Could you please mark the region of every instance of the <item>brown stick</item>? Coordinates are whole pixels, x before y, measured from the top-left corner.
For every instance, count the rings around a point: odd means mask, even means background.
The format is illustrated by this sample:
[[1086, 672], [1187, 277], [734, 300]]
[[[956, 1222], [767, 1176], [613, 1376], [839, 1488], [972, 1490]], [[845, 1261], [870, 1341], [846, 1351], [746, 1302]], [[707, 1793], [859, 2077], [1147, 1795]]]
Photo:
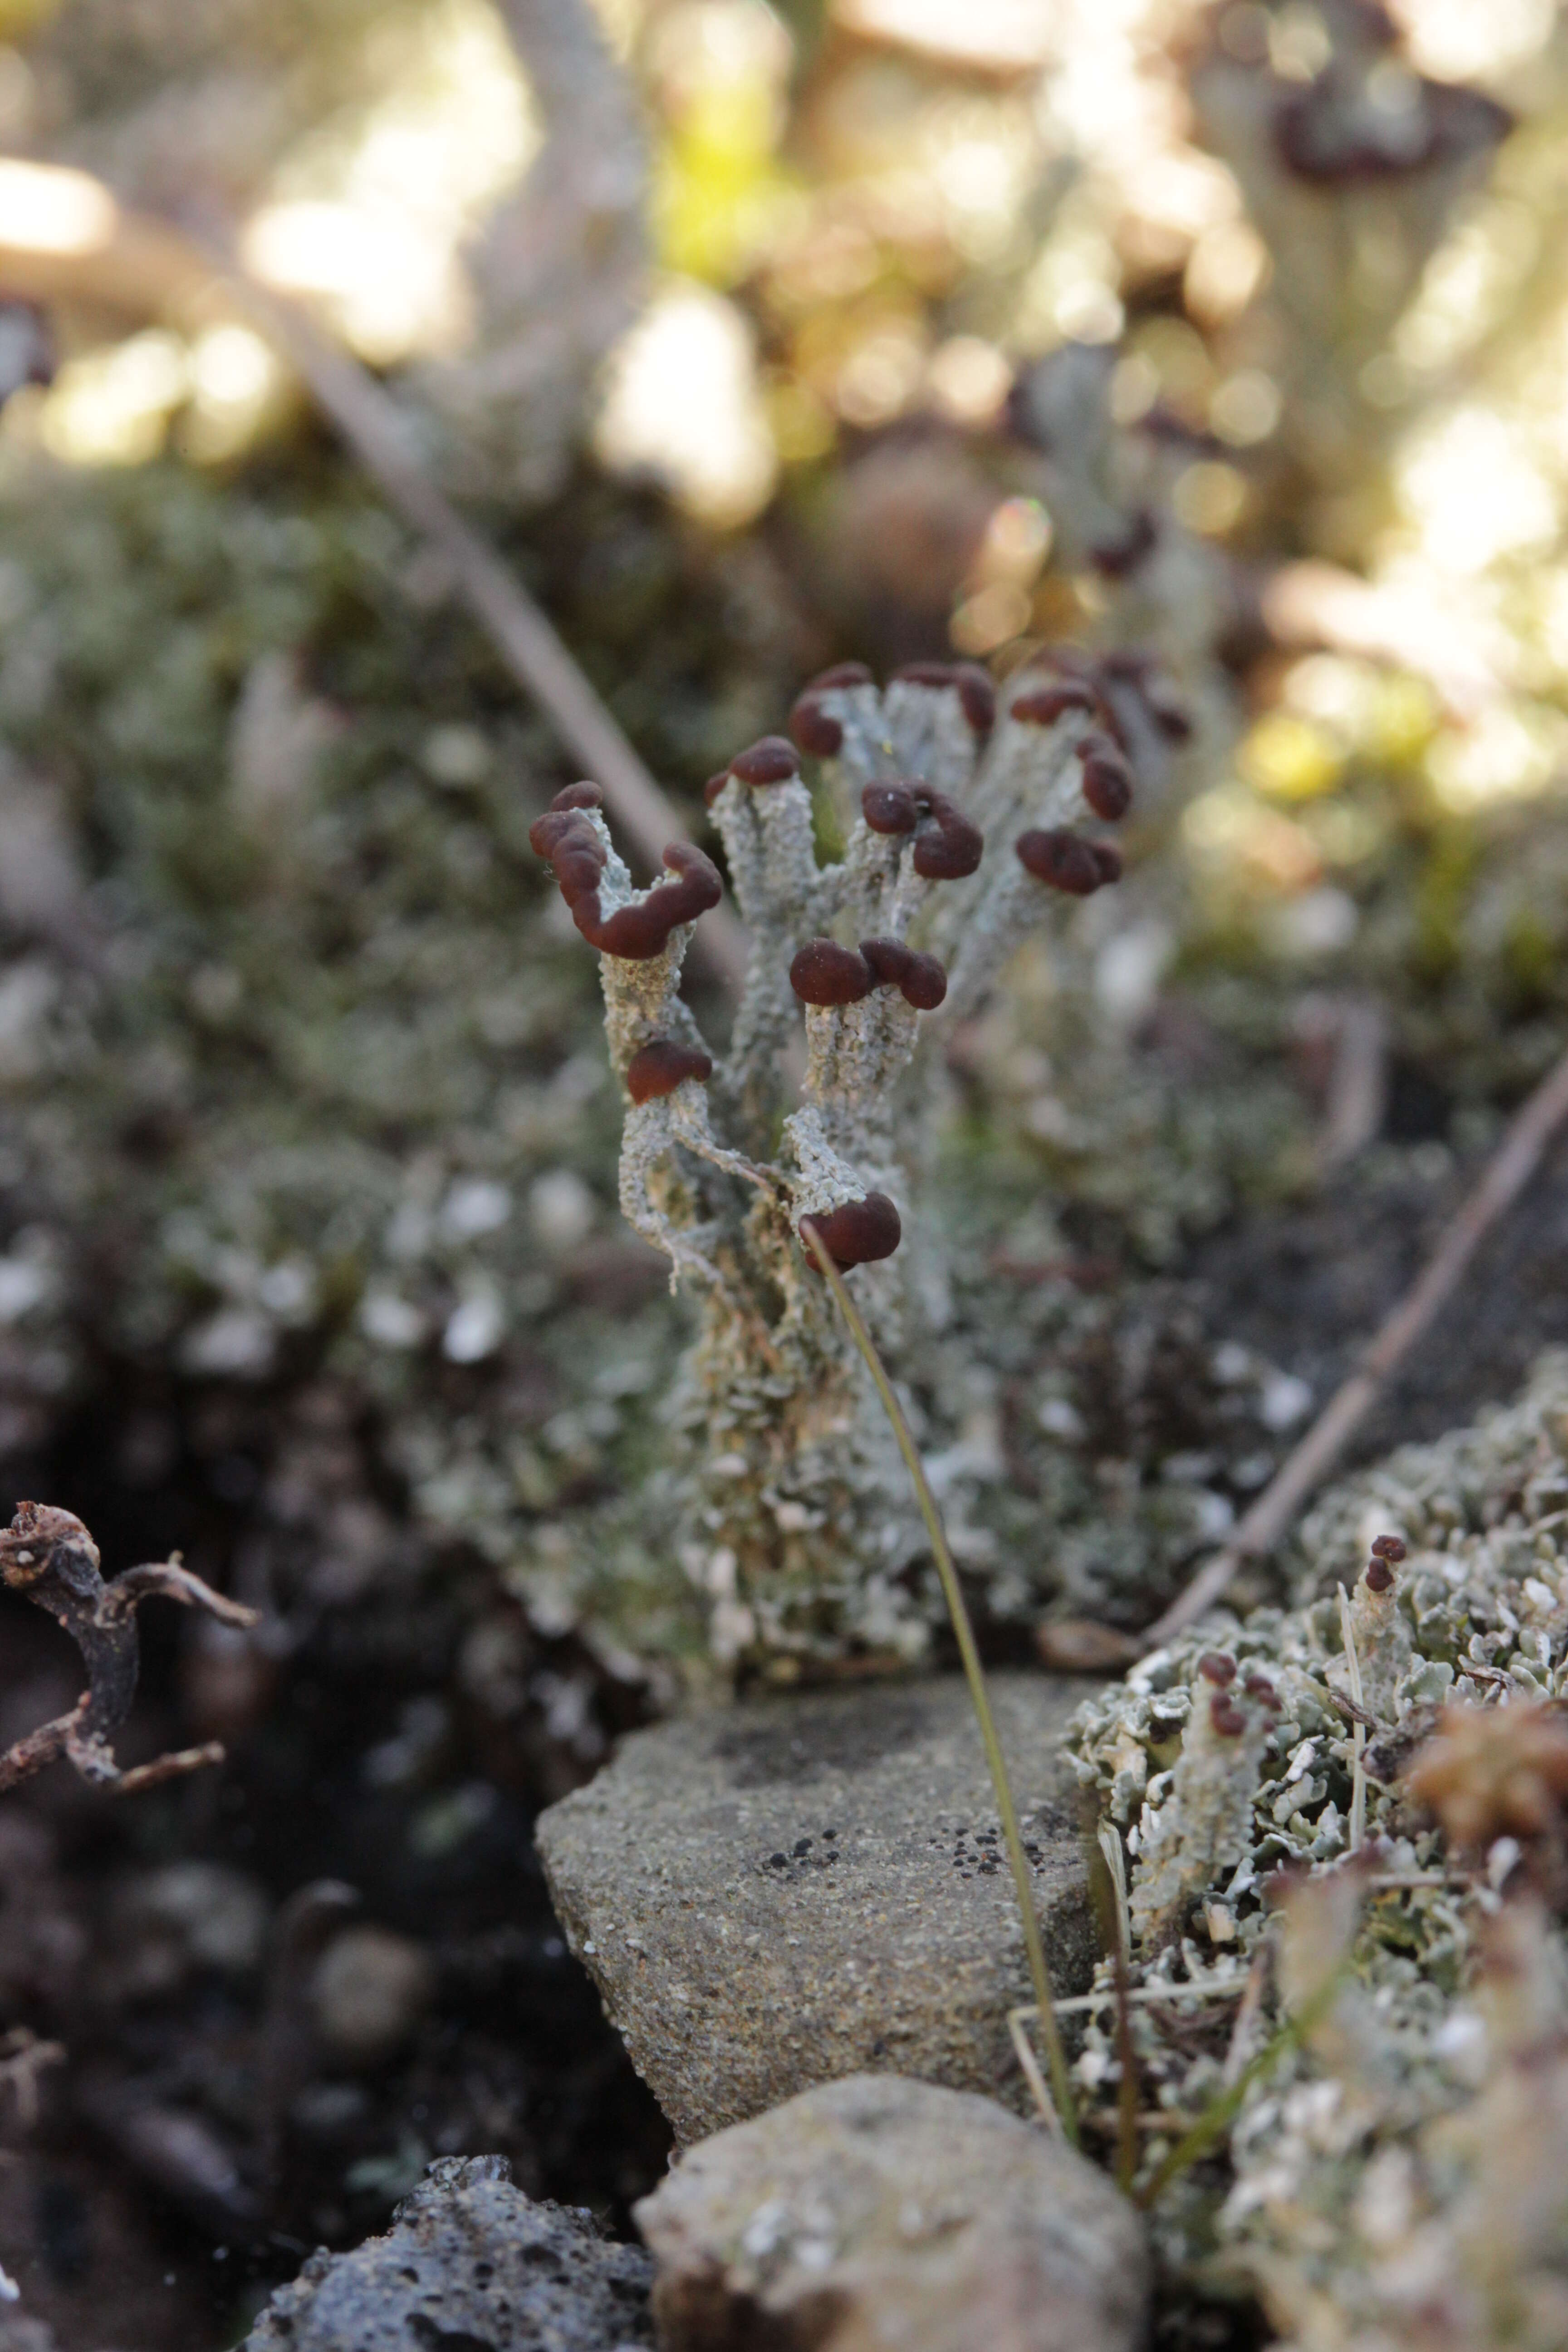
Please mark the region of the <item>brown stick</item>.
[[[545, 615], [476, 530], [464, 521], [419, 461], [409, 442], [407, 421], [390, 394], [347, 353], [332, 346], [297, 306], [275, 295], [232, 262], [215, 257], [214, 265], [229, 292], [292, 363], [316, 400], [401, 518], [445, 558], [459, 596], [488, 634], [517, 683], [542, 708], [567, 748], [601, 789], [643, 864], [658, 874], [665, 845], [685, 832], [677, 813]], [[729, 907], [712, 908], [692, 942], [693, 956], [706, 955], [714, 976], [737, 987], [744, 978], [749, 952], [745, 932]]]
[[89, 1782], [126, 1795], [225, 1759], [218, 1742], [169, 1754], [122, 1774], [115, 1760], [110, 1742], [130, 1712], [140, 1672], [136, 1608], [145, 1599], [159, 1595], [201, 1609], [232, 1626], [250, 1627], [258, 1613], [216, 1592], [174, 1559], [136, 1567], [106, 1585], [97, 1546], [81, 1520], [64, 1509], [23, 1501], [0, 1536], [0, 1585], [19, 1592], [59, 1621], [81, 1653], [89, 1685], [73, 1710], [21, 1738], [0, 1754], [0, 1791], [7, 1790], [63, 1757]]
[[1475, 1187], [1446, 1228], [1416, 1283], [1380, 1327], [1357, 1370], [1343, 1382], [1222, 1548], [1137, 1641], [1140, 1651], [1155, 1647], [1186, 1627], [1217, 1601], [1243, 1563], [1266, 1554], [1279, 1542], [1306, 1499], [1327, 1474], [1414, 1344], [1426, 1333], [1460, 1281], [1482, 1240], [1519, 1197], [1539, 1165], [1542, 1153], [1568, 1115], [1568, 1056], [1565, 1053], [1519, 1110]]
[[[677, 813], [546, 617], [477, 531], [465, 522], [423, 467], [409, 441], [408, 420], [391, 395], [351, 355], [331, 344], [300, 307], [262, 286], [228, 254], [210, 249], [162, 220], [118, 207], [110, 200], [102, 235], [79, 253], [37, 252], [0, 240], [0, 292], [44, 301], [71, 290], [102, 302], [184, 319], [198, 309], [211, 315], [215, 296], [225, 295], [286, 357], [395, 511], [445, 557], [461, 599], [486, 631], [518, 685], [541, 707], [564, 744], [597, 783], [645, 866], [658, 874], [665, 845], [685, 831]], [[746, 933], [730, 908], [713, 908], [693, 941], [691, 951], [720, 981], [739, 987], [750, 958]]]

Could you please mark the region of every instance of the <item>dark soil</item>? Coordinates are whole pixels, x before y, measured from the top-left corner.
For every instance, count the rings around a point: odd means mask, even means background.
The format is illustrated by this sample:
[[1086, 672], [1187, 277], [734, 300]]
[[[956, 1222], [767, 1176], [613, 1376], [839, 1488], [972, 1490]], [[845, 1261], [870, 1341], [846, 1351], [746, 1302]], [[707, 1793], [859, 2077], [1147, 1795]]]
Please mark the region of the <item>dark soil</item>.
[[[69, 2053], [37, 2076], [42, 2113], [31, 2131], [14, 2095], [0, 2090], [0, 2256], [63, 2352], [198, 2352], [234, 2341], [268, 2291], [320, 2243], [350, 2246], [381, 2226], [434, 2156], [499, 2151], [527, 2192], [592, 2209], [625, 2235], [629, 2205], [663, 2173], [669, 2135], [558, 1933], [531, 1844], [532, 1816], [587, 1773], [574, 1745], [525, 1718], [507, 1738], [468, 1719], [455, 1666], [473, 1611], [473, 1566], [457, 1561], [447, 1586], [390, 1620], [384, 1603], [323, 1612], [309, 1640], [257, 1690], [205, 1688], [179, 1612], [145, 1612], [143, 1692], [118, 1749], [126, 1763], [189, 1739], [223, 1700], [231, 1756], [226, 1767], [120, 1803], [58, 1769], [0, 1805], [0, 1975], [7, 2017]], [[287, 1898], [318, 1880], [344, 1881], [361, 1898], [356, 1915], [422, 1946], [433, 1968], [433, 1997], [395, 2051], [377, 2063], [346, 2063], [321, 2046], [301, 1991], [300, 1926], [279, 1916]], [[216, 1535], [195, 1486], [133, 1494], [94, 1466], [115, 1458], [102, 1429], [71, 1431], [35, 1484], [95, 1528], [109, 1571]], [[64, 1635], [20, 1600], [0, 1595], [0, 1738], [7, 1739], [73, 1701], [81, 1677]], [[218, 1894], [266, 1924], [254, 1947], [215, 1965], [196, 1931], [156, 1914], [169, 1863], [221, 1864]], [[606, 1737], [637, 1719], [641, 1696], [595, 1667], [594, 1709]], [[565, 1637], [552, 1664], [563, 1681], [583, 1682], [587, 1654]]]
[[[1310, 1382], [1320, 1405], [1354, 1368], [1358, 1351], [1415, 1281], [1445, 1224], [1479, 1178], [1482, 1163], [1450, 1161], [1435, 1179], [1416, 1167], [1380, 1171], [1376, 1182], [1353, 1171], [1309, 1206], [1258, 1216], [1214, 1237], [1198, 1250], [1192, 1271], [1204, 1288], [1206, 1322]], [[1431, 1440], [1471, 1420], [1483, 1405], [1511, 1398], [1542, 1349], [1568, 1343], [1568, 1139], [1549, 1155], [1524, 1194], [1489, 1234], [1429, 1333], [1413, 1350], [1355, 1437], [1344, 1466], [1370, 1460], [1403, 1443]]]
[[[379, 2227], [434, 2156], [499, 2151], [525, 2191], [595, 2209], [616, 2232], [663, 2169], [670, 2135], [559, 1936], [533, 1853], [531, 1825], [540, 1808], [588, 1777], [593, 1746], [531, 1704], [501, 1725], [466, 1698], [462, 1647], [479, 1616], [497, 1623], [495, 1580], [480, 1561], [461, 1556], [390, 1606], [384, 1596], [320, 1612], [290, 1655], [236, 1669], [162, 1605], [145, 1612], [143, 1693], [119, 1748], [126, 1763], [220, 1729], [231, 1748], [227, 1766], [120, 1804], [58, 1769], [0, 1806], [0, 1984], [7, 2016], [68, 2053], [37, 2075], [41, 2112], [31, 2129], [15, 2091], [0, 2090], [0, 2256], [64, 2352], [216, 2352], [316, 2243], [351, 2246]], [[1478, 1169], [1430, 1156], [1368, 1158], [1305, 1208], [1256, 1215], [1205, 1241], [1179, 1270], [1215, 1338], [1240, 1339], [1327, 1396], [1366, 1335], [1404, 1291]], [[1356, 1441], [1356, 1459], [1443, 1431], [1514, 1391], [1542, 1346], [1568, 1339], [1568, 1144], [1483, 1248], [1475, 1268]], [[246, 1482], [236, 1468], [227, 1501], [185, 1444], [152, 1486], [125, 1476], [124, 1427], [138, 1404], [109, 1367], [93, 1407], [26, 1474], [22, 1489], [79, 1511], [99, 1536], [107, 1573], [182, 1546], [205, 1564], [244, 1542]], [[283, 1906], [323, 1879], [354, 1888], [362, 1918], [412, 1940], [429, 1956], [434, 1993], [393, 2054], [352, 2063], [322, 2045], [303, 1994], [311, 1930]], [[74, 1699], [80, 1676], [63, 1634], [19, 1601], [0, 1595], [0, 1738], [9, 1739]], [[264, 1923], [252, 1949], [215, 1962], [188, 1927], [148, 1915], [172, 1862], [220, 1864], [219, 1892]], [[531, 1675], [588, 1691], [599, 1746], [648, 1714], [646, 1687], [616, 1680], [574, 1634], [546, 1641], [517, 1613]]]

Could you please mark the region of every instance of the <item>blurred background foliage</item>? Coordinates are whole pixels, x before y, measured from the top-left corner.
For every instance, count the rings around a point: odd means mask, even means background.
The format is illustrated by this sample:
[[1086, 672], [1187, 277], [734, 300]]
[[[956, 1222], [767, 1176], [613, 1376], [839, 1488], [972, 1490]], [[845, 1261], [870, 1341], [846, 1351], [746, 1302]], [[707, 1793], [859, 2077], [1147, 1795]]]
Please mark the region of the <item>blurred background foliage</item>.
[[[700, 783], [825, 660], [965, 655], [1005, 674], [1050, 646], [1158, 667], [1191, 731], [1145, 778], [1132, 876], [1076, 918], [1063, 954], [1025, 950], [1001, 999], [954, 1044], [945, 1143], [972, 1259], [1046, 1268], [1029, 1313], [975, 1293], [984, 1353], [1038, 1360], [1121, 1310], [1087, 1303], [1078, 1259], [1162, 1279], [1246, 1204], [1301, 1203], [1335, 1184], [1441, 1187], [1565, 1043], [1568, 437], [1562, 391], [1568, 31], [1549, 0], [407, 0], [25, 5], [0, 26], [0, 735], [1, 1055], [13, 1118], [0, 1172], [5, 1454], [18, 1466], [64, 1461], [80, 1412], [143, 1431], [130, 1456], [174, 1463], [209, 1420], [250, 1430], [207, 1541], [260, 1518], [252, 1573], [278, 1599], [279, 1430], [318, 1381], [358, 1450], [362, 1589], [449, 1544], [638, 1653], [683, 1647], [681, 1588], [647, 1533], [676, 1315], [617, 1220], [592, 982], [549, 909], [523, 842], [561, 754], [452, 599], [450, 573], [388, 516], [259, 326], [215, 280], [204, 254], [232, 251], [388, 384], [426, 464], [501, 547], [695, 827]], [[1047, 1440], [1029, 1571], [1001, 1613], [1037, 1609], [1055, 1524], [1083, 1520], [1088, 1585], [1105, 1595], [1105, 1482], [1153, 1486], [1194, 1448], [1152, 1418], [1074, 1444], [1053, 1390], [1024, 1416]], [[995, 1409], [931, 1379], [924, 1403], [950, 1436]], [[645, 1372], [620, 1360], [633, 1305], [647, 1327]], [[297, 1552], [321, 1539], [296, 1494]], [[1161, 1571], [1194, 1538], [1181, 1511]]]
[[[1543, 0], [0, 0], [0, 1468], [7, 1486], [81, 1510], [114, 1566], [168, 1548], [268, 1613], [237, 1650], [191, 1626], [152, 1644], [143, 1749], [219, 1733], [235, 1753], [221, 1790], [148, 1798], [135, 1851], [218, 1861], [279, 1898], [310, 1868], [362, 1877], [380, 1917], [461, 1937], [528, 1917], [531, 2012], [560, 1957], [517, 1828], [700, 1664], [701, 1611], [673, 1549], [662, 1490], [682, 1310], [616, 1211], [616, 1129], [593, 971], [525, 849], [529, 821], [571, 772], [540, 716], [197, 248], [229, 248], [385, 382], [422, 458], [536, 595], [695, 831], [702, 783], [826, 661], [963, 655], [1006, 674], [1048, 646], [1157, 664], [1192, 732], [1145, 782], [1127, 883], [1085, 905], [1056, 955], [1026, 948], [997, 1003], [954, 1041], [934, 1193], [953, 1234], [959, 1357], [908, 1370], [987, 1642], [1016, 1652], [1053, 1600], [1142, 1617], [1260, 1486], [1512, 1106], [1568, 1043], [1568, 24]], [[288, 2228], [337, 2243], [363, 2233], [428, 2155], [498, 2128], [458, 2092], [437, 2112], [426, 2044], [339, 2136], [300, 2139]], [[531, 2046], [507, 2105], [522, 2179], [613, 2203], [641, 2180], [610, 2093], [563, 2093]], [[1550, 1335], [1567, 1245], [1558, 1236], [1483, 1371], [1458, 1348], [1428, 1402], [1442, 1427]], [[12, 1628], [0, 1738], [52, 1713], [69, 1664]], [[79, 1898], [130, 1850], [45, 1792]], [[51, 1990], [13, 1975], [13, 2009], [64, 2032]]]
[[[1038, 1460], [1009, 1486], [995, 1402], [927, 1381], [924, 1405], [993, 1494], [991, 1547], [1036, 1563], [992, 1594], [1004, 1619], [1172, 1568], [1267, 1469], [1279, 1432], [1240, 1418], [1247, 1473], [1173, 1508], [1163, 1462], [1200, 1458], [1108, 1330], [1241, 1208], [1412, 1183], [1428, 1207], [1566, 1039], [1568, 571], [1563, 550], [1566, 29], [1548, 0], [398, 0], [28, 3], [0, 26], [0, 1055], [12, 1117], [0, 1171], [0, 1443], [17, 1479], [61, 1472], [82, 1413], [105, 1415], [129, 1461], [173, 1465], [216, 1448], [228, 1471], [136, 1473], [223, 1562], [239, 1541], [263, 1600], [302, 1579], [364, 1595], [455, 1550], [639, 1654], [688, 1647], [683, 1587], [652, 1524], [677, 1314], [617, 1219], [593, 982], [542, 894], [523, 838], [562, 757], [453, 599], [450, 573], [389, 517], [260, 327], [215, 280], [205, 254], [231, 251], [386, 382], [425, 463], [500, 545], [695, 827], [700, 784], [826, 660], [964, 655], [1005, 674], [1049, 646], [1158, 665], [1191, 735], [1146, 775], [1131, 878], [1077, 916], [1062, 954], [1025, 950], [1001, 999], [954, 1044], [945, 1139], [984, 1358], [1048, 1390], [1021, 1408]], [[299, 1410], [351, 1431], [352, 1500], [279, 1479]], [[1098, 1423], [1062, 1369], [1079, 1344], [1110, 1354], [1122, 1402]], [[1029, 1309], [984, 1286], [994, 1264], [1042, 1267]], [[1127, 1553], [1105, 1513], [1128, 1484], [1151, 1496]], [[357, 1567], [307, 1567], [335, 1512]], [[1077, 1278], [1079, 1261], [1115, 1268], [1114, 1307]]]

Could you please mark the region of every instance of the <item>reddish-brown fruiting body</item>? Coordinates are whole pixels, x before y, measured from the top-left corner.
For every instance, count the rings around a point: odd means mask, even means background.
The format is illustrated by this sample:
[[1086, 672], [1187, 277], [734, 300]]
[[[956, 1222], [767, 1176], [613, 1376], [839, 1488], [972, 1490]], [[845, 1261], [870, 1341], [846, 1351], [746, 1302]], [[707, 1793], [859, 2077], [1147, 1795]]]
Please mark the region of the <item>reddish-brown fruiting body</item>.
[[603, 807], [604, 798], [602, 790], [595, 782], [583, 781], [565, 787], [554, 796], [551, 803], [552, 812], [584, 809], [597, 809]]
[[872, 939], [860, 941], [859, 951], [879, 983], [897, 986], [908, 1003], [917, 1011], [935, 1010], [943, 1001], [947, 992], [947, 974], [937, 957], [908, 948], [904, 942], [890, 939]]
[[1239, 1737], [1246, 1730], [1246, 1717], [1241, 1709], [1228, 1695], [1217, 1692], [1211, 1698], [1209, 1710], [1211, 1723], [1216, 1733], [1226, 1738]]
[[606, 852], [583, 806], [551, 810], [535, 821], [530, 831], [530, 841], [536, 853], [549, 862], [564, 901], [573, 908], [588, 894], [595, 892], [606, 862]]
[[935, 688], [957, 690], [966, 721], [973, 734], [988, 736], [995, 721], [995, 692], [988, 674], [978, 664], [919, 661], [905, 665], [893, 674], [898, 680]]
[[711, 808], [731, 780], [731, 771], [726, 770], [716, 773], [708, 779], [703, 789], [704, 804]]
[[1198, 1661], [1198, 1672], [1205, 1679], [1217, 1687], [1224, 1688], [1234, 1681], [1237, 1672], [1237, 1662], [1231, 1654], [1221, 1652], [1209, 1652], [1203, 1654]]
[[913, 831], [919, 820], [916, 788], [900, 782], [873, 782], [863, 788], [861, 803], [864, 820], [870, 830], [883, 835], [901, 835]]
[[1371, 1560], [1363, 1572], [1363, 1580], [1369, 1590], [1380, 1595], [1392, 1588], [1395, 1580], [1393, 1570], [1385, 1560], [1374, 1558]]
[[1082, 791], [1093, 814], [1105, 822], [1115, 823], [1124, 816], [1132, 799], [1132, 777], [1127, 763], [1119, 753], [1109, 749], [1104, 752], [1096, 752], [1085, 758], [1082, 763]]
[[801, 696], [792, 707], [788, 722], [790, 735], [802, 751], [815, 758], [825, 759], [834, 757], [842, 747], [843, 729], [841, 721], [826, 709], [818, 698], [808, 693]]
[[922, 794], [925, 804], [919, 824], [912, 859], [915, 871], [925, 878], [938, 880], [963, 878], [975, 872], [984, 853], [984, 834], [943, 794], [928, 791]]
[[829, 692], [871, 684], [871, 672], [863, 663], [847, 662], [830, 667], [810, 680], [793, 707], [789, 720], [789, 733], [802, 751], [821, 760], [835, 756], [842, 747], [843, 729], [841, 721], [825, 709], [819, 698]]
[[[1192, 720], [1187, 716], [1187, 708], [1169, 678], [1161, 677], [1149, 654], [1130, 654], [1124, 650], [1116, 654], [1101, 654], [1100, 677], [1107, 687], [1130, 687], [1168, 743], [1186, 743], [1192, 733]], [[1127, 741], [1108, 700], [1104, 721], [1124, 749]]]
[[1141, 683], [1140, 691], [1144, 704], [1159, 730], [1169, 742], [1181, 743], [1190, 740], [1194, 732], [1194, 724], [1184, 704], [1165, 680], [1151, 677]]
[[[901, 1236], [901, 1222], [896, 1206], [887, 1195], [871, 1191], [861, 1201], [843, 1203], [829, 1213], [800, 1221], [803, 1238], [807, 1223], [814, 1226], [837, 1265], [842, 1270], [889, 1257], [898, 1249]], [[808, 1263], [816, 1264], [815, 1255], [807, 1249]]]
[[955, 667], [955, 681], [967, 721], [973, 732], [980, 736], [989, 736], [994, 726], [996, 710], [995, 690], [989, 674], [976, 663], [961, 663]]
[[1145, 508], [1140, 508], [1128, 519], [1118, 531], [1091, 548], [1090, 554], [1094, 567], [1107, 576], [1119, 579], [1128, 576], [1147, 558], [1156, 544], [1158, 533], [1153, 515]]
[[1011, 706], [1011, 715], [1017, 722], [1044, 727], [1051, 725], [1070, 710], [1097, 716], [1100, 709], [1098, 698], [1089, 688], [1074, 680], [1036, 688], [1019, 696]]
[[[529, 841], [536, 855], [546, 860], [552, 860], [556, 842], [572, 832], [574, 820], [578, 819], [584, 811], [601, 807], [603, 796], [599, 787], [590, 782], [580, 782], [565, 788], [555, 795], [547, 810], [530, 827]], [[581, 827], [590, 839], [595, 839], [591, 827]]]
[[718, 868], [694, 845], [679, 842], [666, 845], [662, 862], [674, 879], [658, 883], [643, 899], [623, 906], [605, 919], [599, 917], [596, 890], [573, 908], [574, 919], [586, 940], [602, 951], [631, 961], [648, 961], [663, 951], [672, 932], [718, 904], [723, 893]]
[[1276, 108], [1271, 125], [1276, 150], [1286, 169], [1310, 184], [1352, 186], [1396, 182], [1436, 164], [1451, 165], [1501, 140], [1513, 127], [1515, 117], [1493, 100], [1479, 92], [1415, 77], [1396, 122], [1384, 123], [1377, 107], [1345, 103], [1345, 84], [1331, 70]]
[[731, 772], [740, 781], [752, 787], [774, 785], [790, 780], [799, 774], [800, 760], [795, 746], [784, 737], [775, 735], [763, 738], [741, 752], [731, 763]]
[[819, 1006], [848, 1004], [868, 995], [874, 983], [870, 969], [862, 955], [825, 937], [805, 942], [794, 957], [790, 969], [791, 988], [803, 1002]]
[[1120, 876], [1120, 860], [1106, 846], [1087, 840], [1067, 829], [1032, 829], [1020, 836], [1016, 845], [1016, 855], [1027, 872], [1048, 887], [1085, 898]]
[[1394, 1563], [1403, 1561], [1406, 1556], [1406, 1547], [1404, 1541], [1396, 1536], [1385, 1535], [1373, 1539], [1370, 1548], [1372, 1554], [1378, 1559]]
[[[531, 845], [548, 861], [579, 931], [599, 951], [629, 961], [648, 961], [662, 952], [672, 931], [717, 904], [723, 891], [719, 873], [704, 854], [688, 842], [668, 845], [662, 858], [671, 878], [661, 880], [641, 898], [603, 915], [598, 886], [606, 860], [604, 847], [584, 812], [588, 803], [558, 795], [558, 803], [531, 828]], [[575, 794], [596, 788], [577, 786], [567, 790]]]
[[664, 1039], [654, 1039], [639, 1049], [631, 1058], [626, 1073], [626, 1087], [636, 1104], [668, 1096], [684, 1081], [694, 1078], [704, 1081], [712, 1074], [711, 1057], [701, 1049]]
[[1103, 680], [1130, 687], [1137, 695], [1157, 729], [1169, 740], [1178, 742], [1190, 740], [1194, 725], [1178, 694], [1149, 655], [1122, 649], [1104, 654], [1099, 665]]
[[1281, 1703], [1274, 1685], [1265, 1676], [1256, 1671], [1249, 1671], [1244, 1678], [1244, 1687], [1247, 1693], [1271, 1713], [1278, 1712]]

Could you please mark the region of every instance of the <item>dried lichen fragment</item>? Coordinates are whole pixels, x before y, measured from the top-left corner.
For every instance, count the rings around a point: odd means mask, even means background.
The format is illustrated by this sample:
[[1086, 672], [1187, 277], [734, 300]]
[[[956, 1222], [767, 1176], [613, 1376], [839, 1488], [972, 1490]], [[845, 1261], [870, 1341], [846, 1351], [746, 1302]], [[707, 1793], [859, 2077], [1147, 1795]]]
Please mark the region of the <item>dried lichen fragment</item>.
[[139, 1646], [135, 1612], [142, 1601], [159, 1594], [204, 1610], [224, 1622], [242, 1628], [256, 1623], [258, 1612], [225, 1599], [174, 1560], [131, 1569], [108, 1583], [101, 1578], [99, 1549], [80, 1519], [58, 1507], [22, 1502], [0, 1538], [0, 1580], [58, 1619], [81, 1651], [89, 1685], [74, 1709], [16, 1741], [0, 1758], [0, 1790], [8, 1790], [63, 1757], [87, 1780], [126, 1793], [224, 1759], [217, 1743], [167, 1755], [124, 1773], [115, 1762], [110, 1742], [131, 1709], [138, 1681]]

